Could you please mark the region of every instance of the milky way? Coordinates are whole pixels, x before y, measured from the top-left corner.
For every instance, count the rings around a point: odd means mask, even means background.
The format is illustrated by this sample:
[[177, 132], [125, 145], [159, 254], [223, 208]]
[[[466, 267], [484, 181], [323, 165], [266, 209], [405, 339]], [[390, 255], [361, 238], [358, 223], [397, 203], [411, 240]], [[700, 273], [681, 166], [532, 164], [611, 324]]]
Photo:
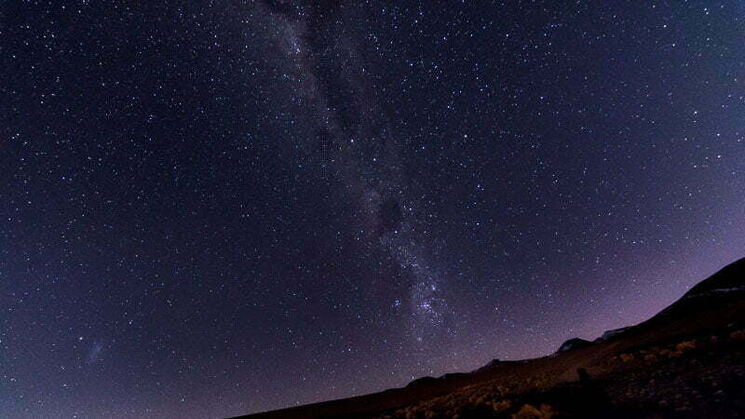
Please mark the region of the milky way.
[[[417, 202], [408, 196], [409, 189], [401, 165], [402, 140], [395, 132], [389, 121], [391, 117], [378, 104], [358, 47], [358, 42], [341, 23], [362, 19], [359, 11], [337, 4], [277, 2], [264, 3], [271, 27], [278, 28], [276, 44], [285, 57], [278, 67], [292, 82], [290, 87], [296, 91], [299, 108], [307, 113], [309, 129], [317, 133], [314, 137], [300, 139], [311, 156], [321, 148], [319, 165], [328, 170], [327, 175], [339, 180], [340, 197], [354, 206], [362, 237], [371, 246], [380, 246], [395, 259], [404, 276], [385, 278], [396, 283], [385, 285], [403, 289], [404, 294], [392, 302], [398, 307], [402, 303], [407, 311], [409, 333], [418, 343], [433, 344], [423, 339], [429, 337], [441, 344], [444, 337], [445, 317], [450, 313], [445, 299], [438, 290], [442, 279], [432, 267], [425, 243], [416, 223]], [[381, 302], [391, 303], [390, 299]]]
[[8, 1], [0, 3], [0, 386], [0, 410], [4, 417], [224, 417], [382, 390], [422, 377], [475, 369], [494, 359], [520, 359], [550, 354], [568, 337], [594, 338], [606, 330], [642, 321], [682, 295], [692, 285], [745, 253], [745, 27], [742, 1], [626, 2], [607, 3], [507, 2], [319, 1], [259, 0], [178, 5], [172, 2]]

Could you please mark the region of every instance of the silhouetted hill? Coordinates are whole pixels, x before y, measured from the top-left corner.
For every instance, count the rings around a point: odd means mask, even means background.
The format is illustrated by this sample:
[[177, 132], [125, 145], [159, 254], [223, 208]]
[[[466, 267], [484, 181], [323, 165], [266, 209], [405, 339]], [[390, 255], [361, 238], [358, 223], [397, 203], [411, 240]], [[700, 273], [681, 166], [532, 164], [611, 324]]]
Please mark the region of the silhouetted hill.
[[714, 293], [728, 295], [735, 291], [741, 292], [745, 291], [745, 257], [727, 266], [710, 277], [693, 287], [683, 296], [682, 301], [690, 298], [710, 295]]
[[580, 348], [585, 347], [592, 345], [592, 342], [579, 338], [573, 338], [564, 342], [559, 348], [556, 353], [561, 353]]
[[676, 302], [648, 320], [637, 325], [607, 332], [593, 342], [575, 338], [564, 343], [554, 355], [526, 361], [493, 361], [472, 373], [452, 374], [438, 378], [426, 377], [414, 381], [405, 387], [368, 395], [246, 416], [252, 418], [320, 418], [324, 417], [457, 418], [503, 417], [508, 418], [595, 417], [636, 418], [659, 417], [742, 417], [745, 411], [745, 258], [728, 266], [695, 286]]

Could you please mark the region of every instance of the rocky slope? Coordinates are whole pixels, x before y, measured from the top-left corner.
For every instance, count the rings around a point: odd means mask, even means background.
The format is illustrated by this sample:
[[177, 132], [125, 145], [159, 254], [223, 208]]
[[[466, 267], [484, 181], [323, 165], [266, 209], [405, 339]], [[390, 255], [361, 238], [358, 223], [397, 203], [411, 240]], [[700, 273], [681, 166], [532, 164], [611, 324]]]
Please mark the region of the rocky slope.
[[522, 418], [599, 417], [636, 418], [675, 417], [687, 418], [714, 417], [745, 417], [745, 259], [741, 259], [695, 286], [679, 300], [652, 318], [638, 325], [609, 332], [592, 342], [580, 339], [569, 340], [553, 355], [532, 360], [500, 362], [496, 360], [473, 372], [416, 380], [406, 387], [358, 397], [321, 403], [248, 416], [252, 418], [376, 417], [381, 418], [476, 418], [489, 417]]

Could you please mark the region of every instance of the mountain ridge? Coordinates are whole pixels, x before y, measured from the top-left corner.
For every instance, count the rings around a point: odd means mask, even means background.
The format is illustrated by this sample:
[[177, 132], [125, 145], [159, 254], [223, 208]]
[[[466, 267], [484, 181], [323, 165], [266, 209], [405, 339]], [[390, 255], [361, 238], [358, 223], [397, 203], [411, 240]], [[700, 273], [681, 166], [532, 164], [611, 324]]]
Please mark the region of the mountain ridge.
[[[613, 395], [614, 388], [627, 380], [626, 374], [642, 375], [668, 364], [676, 368], [689, 356], [705, 356], [696, 352], [696, 348], [709, 348], [713, 351], [721, 350], [721, 345], [726, 344], [734, 353], [742, 350], [739, 337], [745, 335], [745, 257], [726, 266], [694, 286], [676, 301], [650, 318], [635, 325], [607, 331], [593, 341], [576, 338], [566, 340], [554, 354], [529, 360], [513, 361], [494, 360], [482, 367], [470, 372], [449, 374], [439, 377], [423, 377], [412, 381], [404, 387], [389, 389], [382, 392], [244, 416], [246, 418], [287, 418], [358, 417], [418, 417], [417, 406], [445, 398], [455, 398], [466, 389], [481, 388], [495, 400], [491, 405], [464, 401], [462, 406], [450, 406], [451, 413], [458, 409], [460, 417], [499, 417], [510, 412], [515, 406], [500, 410], [508, 399], [512, 405], [516, 400], [529, 399], [537, 390], [549, 394], [574, 385], [612, 378], [611, 384], [604, 384], [603, 389]], [[604, 408], [620, 409], [632, 418], [639, 412], [635, 403], [621, 403], [624, 397], [616, 398]], [[741, 367], [743, 376], [734, 377], [738, 384], [745, 384], [745, 365], [738, 364], [730, 371], [739, 372]], [[441, 414], [427, 406], [422, 417], [450, 417], [445, 413]], [[580, 409], [559, 398], [554, 404], [567, 411]], [[727, 372], [716, 368], [717, 359], [702, 358], [712, 365], [711, 369], [728, 377]], [[552, 417], [547, 412], [541, 413], [539, 407], [524, 403], [539, 412], [530, 417]], [[644, 404], [650, 412], [665, 411], [665, 406], [650, 407]], [[509, 391], [499, 391], [499, 396], [488, 388], [509, 387]], [[730, 352], [724, 351], [722, 359], [728, 359]], [[482, 413], [469, 414], [474, 409]]]

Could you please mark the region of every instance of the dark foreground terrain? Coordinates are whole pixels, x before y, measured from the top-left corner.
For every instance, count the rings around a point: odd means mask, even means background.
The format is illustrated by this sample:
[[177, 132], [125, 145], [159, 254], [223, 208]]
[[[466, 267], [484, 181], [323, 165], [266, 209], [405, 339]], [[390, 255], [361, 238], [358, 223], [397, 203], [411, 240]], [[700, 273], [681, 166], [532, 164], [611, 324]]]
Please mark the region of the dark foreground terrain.
[[636, 326], [609, 332], [593, 342], [575, 339], [565, 342], [555, 355], [525, 361], [493, 362], [474, 372], [419, 379], [405, 387], [368, 395], [247, 416], [251, 418], [317, 418], [324, 417], [429, 418], [552, 418], [573, 417], [632, 418], [726, 418], [745, 417], [745, 259], [741, 259], [695, 286], [679, 300], [652, 318]]

